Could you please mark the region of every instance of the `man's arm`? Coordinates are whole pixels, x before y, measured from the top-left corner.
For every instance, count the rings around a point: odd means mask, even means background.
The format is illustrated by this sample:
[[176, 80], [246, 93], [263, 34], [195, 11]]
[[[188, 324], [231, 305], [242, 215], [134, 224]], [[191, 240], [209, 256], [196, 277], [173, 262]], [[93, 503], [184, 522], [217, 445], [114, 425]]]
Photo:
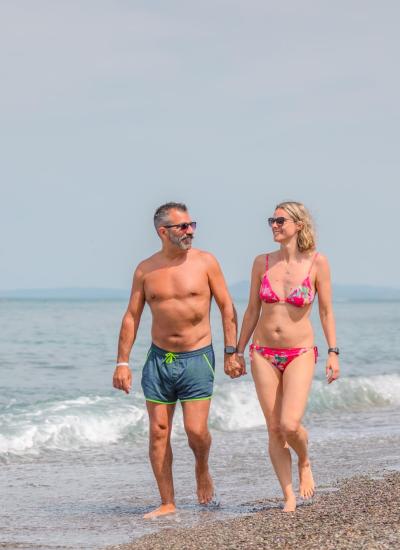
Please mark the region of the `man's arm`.
[[[236, 347], [237, 337], [237, 316], [235, 308], [227, 287], [222, 271], [216, 259], [211, 254], [207, 254], [208, 270], [207, 270], [210, 289], [216, 301], [221, 313], [224, 337], [224, 345]], [[225, 373], [233, 378], [242, 375], [242, 369], [236, 358], [236, 354], [231, 355], [225, 355], [224, 364]]]
[[[119, 337], [118, 348], [117, 363], [128, 363], [131, 349], [135, 340], [145, 302], [144, 287], [143, 281], [144, 275], [141, 267], [139, 265], [134, 274], [130, 298], [127, 310], [123, 318]], [[126, 392], [129, 393], [132, 383], [132, 374], [128, 365], [122, 365], [115, 368], [113, 379], [113, 386]]]

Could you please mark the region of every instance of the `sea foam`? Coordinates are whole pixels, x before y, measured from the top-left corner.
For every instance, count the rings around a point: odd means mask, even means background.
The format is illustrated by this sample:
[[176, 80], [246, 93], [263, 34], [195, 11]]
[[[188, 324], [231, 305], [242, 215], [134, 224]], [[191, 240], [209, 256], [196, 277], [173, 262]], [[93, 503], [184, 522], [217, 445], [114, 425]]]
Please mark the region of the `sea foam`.
[[20, 455], [36, 455], [47, 450], [69, 451], [92, 446], [113, 444], [125, 437], [129, 437], [133, 427], [137, 437], [146, 433], [145, 408], [115, 398], [96, 396], [82, 396], [76, 399], [70, 399], [30, 405], [24, 408], [19, 405], [14, 412], [12, 407], [8, 409], [6, 413], [0, 416], [0, 456], [9, 454]]
[[[132, 442], [147, 435], [148, 423], [143, 397], [137, 393], [132, 396], [121, 398], [121, 396], [81, 396], [75, 399], [62, 399], [23, 406], [16, 404], [8, 404], [0, 415], [0, 457], [37, 455], [50, 450], [69, 451], [90, 447], [111, 445], [121, 441]], [[309, 414], [335, 411], [336, 413], [396, 406], [400, 406], [400, 375], [393, 374], [368, 377], [351, 377], [343, 378], [329, 385], [323, 381], [314, 381], [307, 409]], [[210, 425], [214, 430], [227, 431], [244, 430], [263, 426], [265, 422], [256, 394], [254, 384], [251, 380], [228, 381], [216, 385], [210, 415]], [[183, 437], [182, 415], [178, 414], [175, 422], [174, 437]]]

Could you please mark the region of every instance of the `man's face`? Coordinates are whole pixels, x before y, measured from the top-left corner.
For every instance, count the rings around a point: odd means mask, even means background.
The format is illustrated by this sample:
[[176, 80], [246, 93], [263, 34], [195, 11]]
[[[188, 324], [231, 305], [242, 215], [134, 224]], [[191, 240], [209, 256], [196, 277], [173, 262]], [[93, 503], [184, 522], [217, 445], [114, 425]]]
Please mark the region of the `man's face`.
[[194, 236], [194, 228], [190, 225], [180, 227], [179, 224], [191, 224], [192, 222], [188, 212], [184, 212], [174, 209], [170, 209], [168, 217], [169, 219], [166, 225], [175, 227], [166, 227], [166, 234], [170, 242], [183, 250], [190, 250]]

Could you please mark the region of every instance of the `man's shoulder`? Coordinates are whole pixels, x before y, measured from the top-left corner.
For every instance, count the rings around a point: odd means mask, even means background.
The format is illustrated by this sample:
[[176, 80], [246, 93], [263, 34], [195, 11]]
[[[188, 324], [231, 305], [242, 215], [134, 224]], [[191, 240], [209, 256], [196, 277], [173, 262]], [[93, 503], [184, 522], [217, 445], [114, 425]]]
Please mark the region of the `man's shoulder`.
[[152, 255], [151, 256], [140, 261], [136, 267], [135, 272], [139, 275], [144, 275], [150, 271], [152, 270], [159, 260], [160, 253], [158, 252], [157, 252]]
[[199, 249], [192, 248], [190, 252], [191, 252], [191, 258], [195, 261], [200, 261], [206, 266], [218, 264], [216, 257], [211, 253], [210, 252]]

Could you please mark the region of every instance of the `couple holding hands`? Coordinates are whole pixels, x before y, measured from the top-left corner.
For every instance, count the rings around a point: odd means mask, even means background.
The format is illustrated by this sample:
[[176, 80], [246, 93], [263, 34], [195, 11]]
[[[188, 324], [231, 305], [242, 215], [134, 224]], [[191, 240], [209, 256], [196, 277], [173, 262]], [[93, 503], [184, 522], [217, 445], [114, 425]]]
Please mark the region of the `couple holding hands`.
[[297, 456], [300, 495], [304, 500], [313, 496], [314, 484], [309, 458], [307, 432], [301, 423], [306, 407], [318, 354], [309, 318], [314, 298], [318, 291], [319, 316], [328, 346], [326, 373], [328, 384], [339, 377], [339, 368], [328, 259], [315, 251], [315, 236], [311, 218], [303, 204], [290, 201], [277, 204], [273, 216], [267, 219], [279, 250], [255, 257], [252, 270], [250, 296], [238, 340], [236, 312], [219, 265], [213, 255], [191, 247], [196, 226], [184, 204], [170, 202], [159, 207], [154, 214], [154, 225], [162, 244], [161, 250], [139, 264], [135, 270], [129, 304], [123, 319], [119, 338], [117, 362], [113, 379], [114, 387], [129, 393], [133, 382], [128, 360], [146, 302], [152, 313], [151, 344], [142, 373], [142, 383], [149, 419], [149, 456], [161, 498], [161, 505], [143, 517], [150, 518], [172, 513], [176, 511], [172, 470], [171, 429], [176, 402], [181, 401], [185, 431], [194, 454], [197, 495], [200, 505], [213, 502], [214, 488], [208, 465], [211, 437], [207, 426], [213, 388], [215, 364], [210, 323], [210, 307], [213, 296], [221, 312], [225, 344], [224, 371], [233, 379], [246, 373], [244, 351], [251, 338], [250, 353], [252, 374], [260, 404], [265, 417], [269, 438], [269, 454], [283, 493], [285, 513], [296, 510], [296, 497], [292, 480], [291, 448]]

